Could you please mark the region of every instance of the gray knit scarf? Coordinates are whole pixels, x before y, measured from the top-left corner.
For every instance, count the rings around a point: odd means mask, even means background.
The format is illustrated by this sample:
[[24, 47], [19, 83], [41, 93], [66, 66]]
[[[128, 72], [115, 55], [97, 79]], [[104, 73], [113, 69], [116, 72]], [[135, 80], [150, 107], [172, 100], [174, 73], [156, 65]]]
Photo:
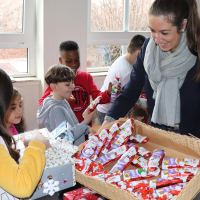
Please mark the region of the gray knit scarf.
[[196, 61], [196, 57], [188, 50], [186, 35], [185, 31], [182, 35], [181, 40], [176, 50], [172, 54], [170, 51], [166, 52], [162, 51], [158, 44], [157, 46], [155, 42], [152, 37], [147, 46], [144, 61], [144, 67], [149, 79], [151, 86], [154, 90], [153, 97], [155, 100], [155, 104], [153, 112], [151, 121], [158, 124], [174, 127], [175, 125], [180, 123], [180, 94], [179, 90], [181, 87], [184, 81], [188, 71], [193, 67]]

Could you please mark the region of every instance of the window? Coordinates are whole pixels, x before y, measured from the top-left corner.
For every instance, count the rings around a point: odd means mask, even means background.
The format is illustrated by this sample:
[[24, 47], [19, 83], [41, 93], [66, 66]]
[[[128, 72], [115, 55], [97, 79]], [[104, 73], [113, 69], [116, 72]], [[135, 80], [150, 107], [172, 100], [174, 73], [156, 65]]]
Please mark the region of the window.
[[0, 68], [7, 72], [10, 75], [15, 77], [32, 76], [36, 76], [35, 67], [35, 24], [34, 26], [35, 20], [35, 0], [1, 0], [0, 11]]
[[150, 37], [150, 33], [148, 27], [148, 11], [151, 5], [154, 0], [93, 0], [89, 0], [88, 16], [88, 37], [87, 60], [87, 71], [92, 72], [107, 71], [112, 63], [120, 56], [126, 53], [126, 49], [129, 42], [132, 37], [137, 34], [141, 34], [146, 37]]

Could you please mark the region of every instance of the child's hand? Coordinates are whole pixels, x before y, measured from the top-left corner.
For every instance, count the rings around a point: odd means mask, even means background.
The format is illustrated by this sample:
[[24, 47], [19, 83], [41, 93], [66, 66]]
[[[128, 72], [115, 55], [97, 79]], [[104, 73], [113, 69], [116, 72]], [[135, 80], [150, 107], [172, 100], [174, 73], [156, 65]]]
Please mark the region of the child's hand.
[[44, 144], [46, 147], [46, 149], [50, 148], [50, 144], [48, 139], [43, 136], [40, 132], [35, 132], [37, 133], [34, 133], [31, 137], [24, 141], [24, 144], [26, 148], [28, 146], [29, 142], [33, 141], [37, 141]]
[[110, 123], [106, 120], [105, 119], [100, 128], [102, 128]]
[[112, 85], [113, 85], [110, 81], [109, 83], [107, 92], [110, 97], [111, 95]]
[[96, 133], [96, 131], [90, 127], [88, 130], [89, 136], [89, 137], [94, 134]]
[[94, 111], [89, 114], [88, 115], [89, 108], [87, 108], [84, 118], [84, 121], [83, 121], [87, 126], [91, 121], [94, 116], [95, 116], [96, 112], [96, 108], [95, 107]]

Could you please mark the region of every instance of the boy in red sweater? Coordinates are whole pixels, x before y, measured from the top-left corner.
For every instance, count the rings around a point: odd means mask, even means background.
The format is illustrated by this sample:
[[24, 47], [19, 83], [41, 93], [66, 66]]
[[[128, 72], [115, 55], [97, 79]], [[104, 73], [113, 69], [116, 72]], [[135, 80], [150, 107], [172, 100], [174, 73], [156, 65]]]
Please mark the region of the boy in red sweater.
[[[82, 71], [77, 70], [80, 66], [79, 48], [78, 44], [74, 41], [67, 40], [69, 41], [65, 41], [60, 44], [60, 54], [59, 61], [60, 63], [69, 67], [73, 70], [76, 75], [75, 82], [74, 80], [75, 87], [73, 92], [72, 93], [76, 100], [75, 103], [74, 108], [72, 108], [80, 124], [83, 120], [82, 113], [83, 113], [85, 109], [89, 106], [90, 102], [90, 96], [91, 94], [93, 100], [98, 96], [102, 96], [101, 104], [102, 103], [109, 103], [110, 101], [110, 97], [111, 93], [112, 85], [110, 82], [108, 88], [109, 89], [104, 92], [99, 91], [92, 77], [89, 73]], [[47, 96], [51, 94], [51, 90], [48, 86], [47, 88], [44, 93], [44, 94], [39, 101], [39, 106], [41, 105], [43, 101]]]

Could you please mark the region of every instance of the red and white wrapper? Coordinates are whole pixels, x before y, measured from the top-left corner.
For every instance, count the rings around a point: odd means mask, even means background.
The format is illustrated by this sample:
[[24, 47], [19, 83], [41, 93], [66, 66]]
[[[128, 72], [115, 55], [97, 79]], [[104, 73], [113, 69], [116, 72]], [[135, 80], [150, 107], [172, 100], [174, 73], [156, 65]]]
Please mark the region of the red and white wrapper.
[[111, 93], [110, 102], [114, 102], [114, 101], [118, 95], [120, 90], [120, 82], [118, 77], [115, 77], [113, 81], [113, 83]]
[[145, 143], [149, 141], [149, 138], [145, 136], [139, 135], [141, 134], [136, 134], [134, 135], [135, 134], [131, 135], [130, 140], [131, 142], [136, 143]]
[[110, 183], [117, 182], [121, 181], [121, 177], [120, 179], [121, 174], [118, 173], [114, 175], [108, 175], [105, 179], [107, 183]]
[[147, 169], [147, 167], [148, 159], [147, 161], [144, 157], [136, 155], [135, 156], [131, 164], [136, 167], [141, 168]]
[[120, 124], [121, 123], [117, 122], [116, 123], [115, 122], [109, 130], [109, 132], [108, 139], [102, 152], [104, 154], [108, 153], [108, 149], [109, 149], [112, 143], [115, 139], [115, 138], [120, 131], [119, 130]]
[[131, 170], [127, 170], [123, 172], [123, 178], [126, 180], [134, 180], [132, 181], [146, 179], [157, 176], [160, 174], [160, 168], [156, 168], [158, 169], [154, 171], [149, 171], [143, 168], [137, 168], [139, 169]]
[[95, 178], [99, 180], [105, 181], [108, 175], [107, 171], [104, 171], [99, 173], [93, 174], [95, 173], [92, 174], [93, 178]]
[[138, 155], [145, 157], [149, 157], [153, 154], [151, 152], [143, 147], [139, 147], [138, 151]]
[[189, 168], [200, 167], [200, 160], [196, 159], [180, 158], [164, 158], [162, 164], [162, 169], [178, 168]]
[[174, 195], [179, 193], [183, 188], [186, 184], [187, 183], [179, 183], [174, 185], [173, 185], [157, 189], [156, 188], [156, 193], [157, 193], [159, 197], [161, 197], [165, 195], [168, 197], [166, 198], [172, 198]]
[[134, 127], [130, 126], [132, 127], [128, 127], [124, 132], [123, 130], [123, 133], [119, 135], [118, 139], [110, 146], [109, 151], [112, 151], [110, 150], [115, 149], [121, 146], [122, 145], [126, 144], [126, 143], [129, 139], [131, 134], [133, 133], [134, 129]]
[[99, 103], [101, 102], [102, 96], [98, 96], [96, 99], [91, 102], [91, 103], [86, 109], [83, 113], [82, 115], [84, 119], [84, 117], [87, 109], [89, 106], [89, 109], [88, 114], [89, 114], [94, 111], [94, 110]]
[[[144, 187], [143, 187], [135, 189], [131, 188], [127, 188], [127, 191], [136, 197], [144, 200], [156, 200], [158, 199], [158, 195], [157, 194], [154, 190], [153, 188], [149, 188], [148, 186]], [[164, 199], [160, 199], [158, 200], [162, 200]]]
[[130, 188], [136, 189], [144, 187], [149, 186], [149, 184], [147, 180], [141, 180], [139, 181], [128, 181], [127, 185], [129, 189]]
[[124, 123], [118, 128], [121, 130], [126, 130], [126, 128], [133, 126], [134, 122], [134, 118], [129, 118], [131, 119], [127, 119], [125, 123]]
[[75, 166], [77, 170], [82, 171], [85, 165], [84, 161], [88, 159], [80, 159], [78, 156], [75, 161]]
[[81, 188], [71, 191], [67, 192], [63, 194], [63, 200], [106, 200], [106, 198], [96, 193], [96, 192], [89, 189], [85, 187], [82, 188]]
[[128, 141], [126, 144], [130, 147], [137, 145], [136, 144]]
[[185, 176], [192, 176], [196, 175], [196, 172], [197, 174], [199, 168], [174, 168], [172, 169], [162, 170], [161, 174], [161, 178], [165, 178], [165, 179], [169, 177]]
[[99, 136], [97, 134], [93, 134], [95, 135], [90, 136], [88, 141], [84, 143], [83, 147], [79, 156], [79, 158], [82, 158], [91, 159], [91, 158], [95, 152], [97, 148], [97, 146], [99, 142]]
[[127, 145], [122, 145], [122, 146], [116, 149], [114, 149], [106, 154], [98, 158], [97, 158], [95, 162], [98, 164], [102, 164], [103, 166], [104, 167], [111, 163], [112, 162], [119, 159], [129, 148], [129, 146]]
[[80, 171], [85, 174], [96, 173], [101, 172], [103, 168], [103, 166], [91, 161], [90, 159], [81, 159], [77, 157], [77, 160], [76, 158], [75, 163], [76, 169]]
[[102, 130], [99, 135], [100, 140], [99, 142], [96, 150], [92, 157], [93, 162], [94, 161], [100, 156], [102, 151], [105, 146], [106, 143], [108, 139], [109, 129], [106, 128]]
[[132, 161], [134, 157], [137, 153], [138, 147], [136, 146], [132, 146], [134, 147], [129, 148], [129, 150], [123, 154], [116, 164], [113, 166], [109, 172], [109, 173], [113, 174], [118, 173], [122, 173], [128, 166]]
[[90, 166], [92, 162], [90, 159], [86, 159], [85, 161], [84, 159], [84, 166], [81, 172], [84, 174], [89, 172], [90, 170]]
[[149, 181], [149, 185], [150, 187], [155, 189], [168, 186], [171, 185], [177, 184], [180, 183], [184, 183], [188, 182], [193, 178], [190, 176], [184, 176], [182, 177], [168, 177], [168, 179], [157, 179], [151, 180]]
[[164, 150], [160, 149], [157, 149], [153, 151], [152, 155], [149, 160], [148, 163], [148, 168], [146, 168], [150, 171], [153, 171], [157, 169], [157, 167], [158, 167], [160, 166], [165, 155], [166, 154]]

